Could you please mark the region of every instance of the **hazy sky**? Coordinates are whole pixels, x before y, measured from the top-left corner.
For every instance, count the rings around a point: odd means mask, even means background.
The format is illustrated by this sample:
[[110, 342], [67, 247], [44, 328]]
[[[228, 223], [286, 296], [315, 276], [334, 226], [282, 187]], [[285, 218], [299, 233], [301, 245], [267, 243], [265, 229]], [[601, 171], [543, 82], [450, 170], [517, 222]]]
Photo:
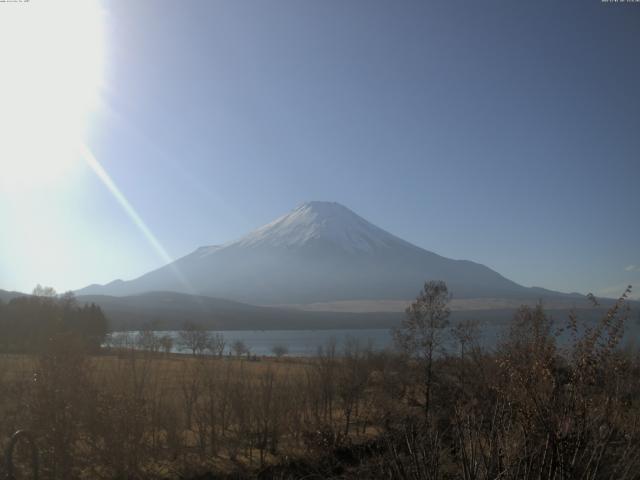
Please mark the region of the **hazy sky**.
[[[445, 256], [475, 260], [524, 285], [615, 296], [629, 283], [640, 285], [640, 4], [606, 4], [599, 0], [510, 2], [506, 1], [238, 1], [115, 0], [102, 2], [105, 53], [99, 105], [93, 112], [85, 140], [92, 153], [170, 257], [180, 257], [199, 246], [232, 240], [309, 200], [337, 200], [375, 224], [415, 244]], [[4, 188], [0, 196], [0, 289], [30, 290], [38, 282], [61, 290], [134, 277], [166, 262], [92, 169], [79, 162], [54, 181], [42, 182], [37, 189]], [[1, 157], [3, 169], [13, 160]]]

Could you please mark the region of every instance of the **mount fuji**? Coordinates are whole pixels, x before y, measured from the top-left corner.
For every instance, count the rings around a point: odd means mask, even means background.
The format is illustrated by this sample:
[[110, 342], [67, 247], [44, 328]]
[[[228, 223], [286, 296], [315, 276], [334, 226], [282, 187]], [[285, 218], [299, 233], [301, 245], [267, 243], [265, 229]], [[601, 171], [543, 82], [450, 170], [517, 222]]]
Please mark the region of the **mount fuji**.
[[518, 298], [567, 297], [567, 295], [539, 288], [527, 288], [514, 282], [485, 266], [471, 261], [446, 258], [409, 243], [370, 223], [346, 207], [334, 202], [308, 202], [289, 213], [235, 241], [223, 245], [202, 247], [172, 263], [130, 281], [117, 280], [105, 285], [92, 285], [75, 292], [80, 295], [128, 296], [153, 291], [169, 291], [222, 298], [262, 305], [306, 304], [352, 300], [406, 300], [414, 297], [426, 280], [437, 279], [446, 281], [455, 298]]

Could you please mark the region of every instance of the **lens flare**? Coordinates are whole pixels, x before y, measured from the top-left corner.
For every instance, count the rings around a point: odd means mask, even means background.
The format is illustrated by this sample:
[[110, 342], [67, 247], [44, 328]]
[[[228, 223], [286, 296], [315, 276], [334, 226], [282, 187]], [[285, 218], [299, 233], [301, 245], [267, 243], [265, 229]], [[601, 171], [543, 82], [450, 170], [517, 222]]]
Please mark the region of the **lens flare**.
[[168, 253], [131, 204], [93, 154], [85, 145], [81, 145], [80, 150], [85, 161], [109, 191], [135, 225], [137, 227], [157, 253], [166, 263], [170, 265], [179, 281], [180, 281], [188, 292], [194, 293], [195, 291], [186, 279], [176, 267], [173, 263], [173, 259]]
[[98, 106], [104, 67], [103, 11], [98, 0], [36, 1], [3, 4], [0, 19], [0, 57], [2, 61], [2, 77], [0, 87], [0, 186], [3, 191], [36, 189], [43, 185], [61, 181], [78, 161], [75, 146], [85, 134], [89, 114]]

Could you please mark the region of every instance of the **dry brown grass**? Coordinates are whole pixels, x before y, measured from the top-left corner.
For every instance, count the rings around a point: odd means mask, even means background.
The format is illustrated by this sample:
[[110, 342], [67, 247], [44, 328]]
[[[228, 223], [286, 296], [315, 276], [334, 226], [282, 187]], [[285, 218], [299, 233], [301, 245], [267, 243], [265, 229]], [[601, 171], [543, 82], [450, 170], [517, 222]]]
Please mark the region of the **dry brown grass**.
[[459, 336], [462, 345], [448, 355], [434, 357], [428, 386], [430, 407], [425, 409], [425, 359], [373, 352], [351, 343], [340, 354], [329, 344], [314, 358], [263, 358], [258, 361], [125, 350], [89, 357], [76, 344], [54, 343], [41, 356], [0, 355], [0, 446], [12, 431], [25, 427], [33, 432], [41, 452], [43, 479], [197, 478], [209, 471], [241, 478], [394, 478], [420, 480], [620, 479], [640, 479], [640, 355], [617, 346], [624, 324], [625, 300], [624, 296], [599, 324], [579, 335], [575, 316], [564, 326], [576, 335], [572, 347], [563, 351], [555, 344], [555, 328], [540, 307], [520, 309], [497, 351], [481, 351], [470, 330]]
[[262, 358], [258, 360], [151, 353], [132, 350], [88, 357], [62, 348], [44, 356], [0, 355], [0, 392], [4, 393], [0, 407], [0, 424], [6, 434], [18, 428], [28, 428], [36, 433], [42, 454], [45, 478], [170, 478], [214, 470], [220, 472], [253, 469], [276, 461], [283, 455], [299, 455], [323, 447], [322, 442], [336, 442], [338, 438], [323, 438], [324, 433], [343, 430], [347, 410], [352, 436], [368, 436], [372, 428], [363, 398], [356, 398], [343, 387], [350, 379], [339, 380], [339, 359]]

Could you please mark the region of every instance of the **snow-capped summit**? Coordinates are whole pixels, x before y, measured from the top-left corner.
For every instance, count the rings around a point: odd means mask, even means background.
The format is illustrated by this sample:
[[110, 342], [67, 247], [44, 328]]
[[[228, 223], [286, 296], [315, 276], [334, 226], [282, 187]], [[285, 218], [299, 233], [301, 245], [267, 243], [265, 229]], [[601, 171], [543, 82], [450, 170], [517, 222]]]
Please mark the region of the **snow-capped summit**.
[[237, 241], [227, 244], [227, 246], [251, 247], [260, 246], [287, 247], [299, 247], [315, 242], [328, 242], [346, 251], [354, 251], [370, 252], [380, 248], [389, 248], [396, 244], [405, 242], [370, 223], [346, 207], [336, 202], [312, 201], [303, 204], [291, 212], [256, 230]]
[[81, 290], [78, 294], [130, 295], [152, 291], [171, 291], [211, 296], [256, 304], [292, 304], [361, 299], [409, 299], [414, 297], [426, 280], [443, 279], [457, 298], [473, 298], [540, 297], [545, 291], [520, 286], [487, 267], [470, 261], [449, 259], [415, 246], [377, 227], [340, 204], [332, 202], [308, 202], [237, 240], [221, 245], [202, 247], [170, 264], [130, 281], [116, 282], [102, 286], [93, 285]]

